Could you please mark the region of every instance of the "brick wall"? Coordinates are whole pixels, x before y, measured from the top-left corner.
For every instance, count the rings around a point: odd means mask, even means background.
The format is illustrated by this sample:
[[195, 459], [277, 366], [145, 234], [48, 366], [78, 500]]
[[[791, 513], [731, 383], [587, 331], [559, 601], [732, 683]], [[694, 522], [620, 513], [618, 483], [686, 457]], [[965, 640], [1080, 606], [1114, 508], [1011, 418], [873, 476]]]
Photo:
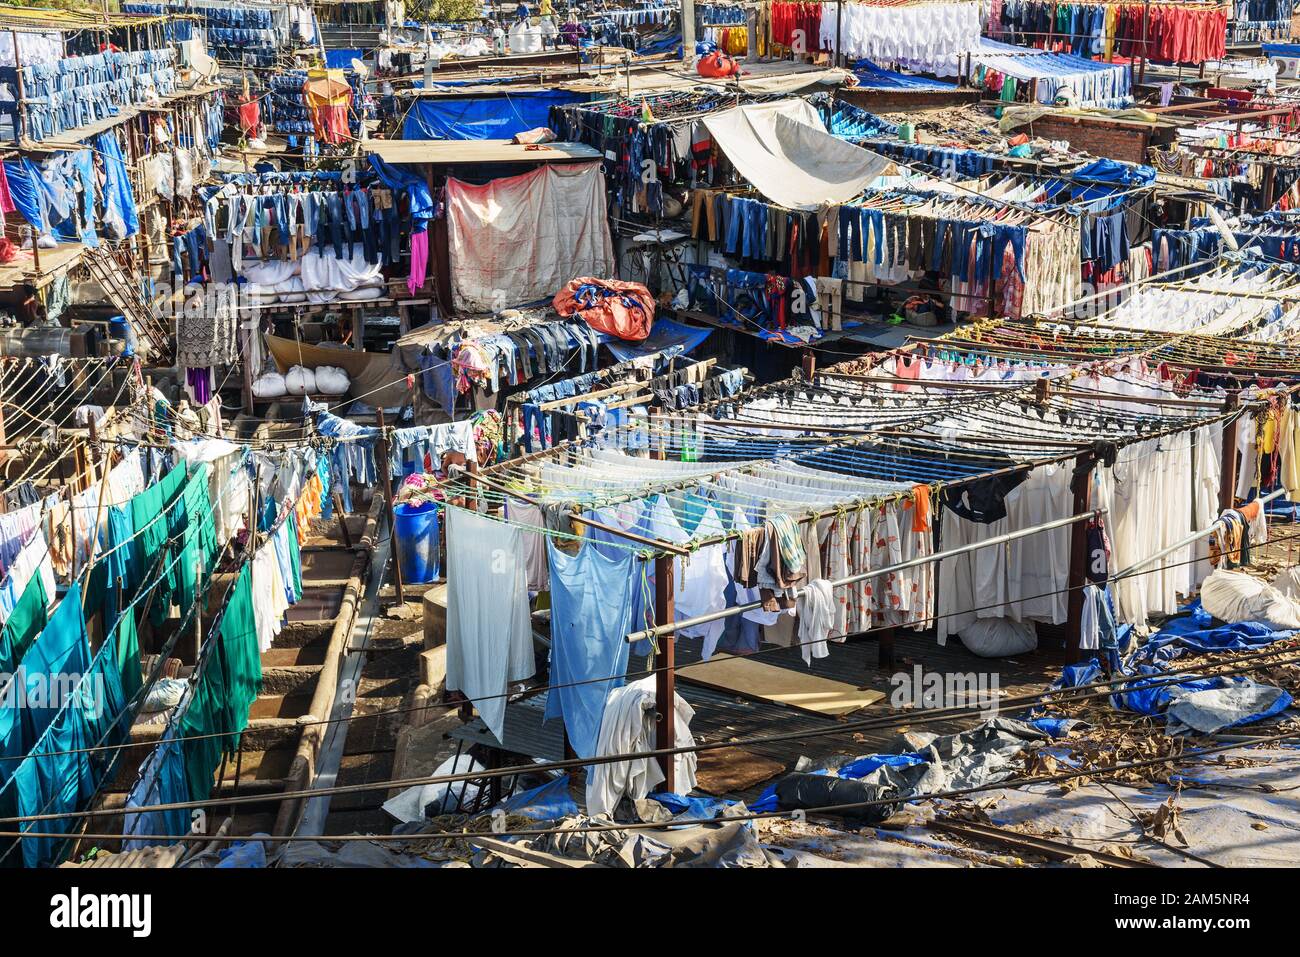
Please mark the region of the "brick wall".
[[1079, 122], [1057, 117], [1045, 117], [1036, 121], [1030, 126], [1016, 131], [1031, 131], [1034, 136], [1052, 140], [1066, 140], [1074, 150], [1084, 151], [1095, 156], [1142, 164], [1148, 163], [1147, 150], [1150, 134], [1149, 127], [1120, 127], [1095, 123]]

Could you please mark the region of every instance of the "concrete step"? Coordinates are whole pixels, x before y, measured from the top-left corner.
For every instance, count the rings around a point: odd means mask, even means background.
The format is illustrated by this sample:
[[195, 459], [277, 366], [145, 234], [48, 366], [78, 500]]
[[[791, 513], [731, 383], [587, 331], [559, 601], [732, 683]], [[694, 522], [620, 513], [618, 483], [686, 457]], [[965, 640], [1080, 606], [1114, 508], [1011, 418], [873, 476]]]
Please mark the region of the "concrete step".
[[250, 708], [249, 719], [275, 718], [290, 719], [299, 717], [308, 713], [311, 705], [312, 692], [296, 691], [289, 695], [261, 694], [255, 699]]
[[311, 695], [316, 688], [318, 675], [321, 669], [321, 665], [299, 666], [267, 666], [264, 661], [262, 671], [262, 682], [261, 693], [283, 696], [298, 694]]
[[446, 584], [439, 584], [425, 593], [422, 600], [425, 649], [430, 649], [445, 645], [446, 639]]

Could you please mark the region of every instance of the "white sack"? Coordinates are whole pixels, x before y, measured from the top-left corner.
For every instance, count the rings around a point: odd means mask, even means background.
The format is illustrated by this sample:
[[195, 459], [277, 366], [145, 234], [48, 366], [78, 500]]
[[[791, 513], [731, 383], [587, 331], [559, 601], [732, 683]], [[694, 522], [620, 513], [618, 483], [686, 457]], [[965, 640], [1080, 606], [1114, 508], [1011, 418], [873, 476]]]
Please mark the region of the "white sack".
[[[435, 805], [434, 814], [453, 813], [458, 802], [468, 805], [476, 798], [480, 789], [478, 785], [467, 782], [445, 782], [441, 783], [414, 786], [401, 792], [383, 803], [382, 809], [401, 823], [409, 823], [426, 819], [425, 809], [431, 804]], [[448, 757], [433, 773], [435, 777], [483, 771], [484, 767], [467, 754], [461, 754]]]
[[1300, 629], [1300, 604], [1269, 584], [1242, 572], [1220, 568], [1206, 578], [1201, 587], [1201, 601], [1205, 611], [1224, 622], [1261, 621], [1279, 630]]
[[320, 366], [315, 369], [316, 388], [319, 393], [326, 395], [342, 395], [346, 393], [350, 385], [350, 381], [346, 372], [339, 367], [325, 366]]
[[256, 378], [251, 387], [254, 396], [258, 398], [275, 398], [284, 396], [288, 393], [284, 376], [274, 371], [269, 371]]
[[981, 618], [962, 629], [958, 636], [965, 647], [975, 655], [986, 658], [1011, 656], [1031, 652], [1037, 648], [1037, 639], [1035, 627], [1031, 622], [1017, 622], [1000, 618]]
[[285, 377], [285, 385], [289, 394], [298, 395], [305, 395], [317, 393], [317, 385], [315, 373], [310, 369], [300, 366], [292, 366]]

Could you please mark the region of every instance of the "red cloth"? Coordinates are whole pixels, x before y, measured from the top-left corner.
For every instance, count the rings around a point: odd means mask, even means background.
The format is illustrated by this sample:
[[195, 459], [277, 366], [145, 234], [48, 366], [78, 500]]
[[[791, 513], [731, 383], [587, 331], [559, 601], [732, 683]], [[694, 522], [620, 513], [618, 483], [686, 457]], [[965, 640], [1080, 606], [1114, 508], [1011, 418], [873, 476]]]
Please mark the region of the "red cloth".
[[238, 113], [241, 132], [250, 138], [257, 138], [260, 131], [260, 113], [259, 100], [252, 99], [239, 104]]
[[795, 31], [802, 30], [804, 34], [804, 52], [810, 54], [818, 51], [820, 34], [821, 4], [809, 2], [777, 2], [772, 4], [771, 21], [771, 38], [773, 43], [789, 48], [793, 48]]
[[[654, 317], [655, 300], [644, 285], [610, 279], [580, 277], [570, 281], [553, 299], [553, 306], [559, 315], [565, 317], [576, 315], [594, 329], [630, 341], [641, 341], [648, 337]], [[581, 290], [585, 286], [595, 288], [590, 290]]]
[[11, 196], [7, 179], [3, 163], [0, 163], [0, 213], [6, 214], [14, 212], [16, 208]]
[[304, 85], [304, 95], [317, 139], [327, 144], [338, 145], [350, 139], [348, 116], [352, 100], [351, 88], [346, 82], [328, 77], [320, 79], [308, 80]]
[[1141, 4], [1127, 4], [1119, 8], [1116, 29], [1117, 51], [1124, 56], [1141, 57], [1165, 62], [1198, 64], [1210, 59], [1224, 58], [1226, 47], [1226, 14], [1220, 9], [1185, 9], [1173, 4], [1145, 7]]

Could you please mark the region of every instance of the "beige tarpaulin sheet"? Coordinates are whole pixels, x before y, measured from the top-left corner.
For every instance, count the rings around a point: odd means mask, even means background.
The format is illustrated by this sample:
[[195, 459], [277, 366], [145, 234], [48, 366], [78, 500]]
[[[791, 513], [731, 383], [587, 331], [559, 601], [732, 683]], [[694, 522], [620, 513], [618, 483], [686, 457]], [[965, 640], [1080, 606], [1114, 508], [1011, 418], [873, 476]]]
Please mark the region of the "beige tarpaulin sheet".
[[790, 209], [814, 209], [826, 204], [842, 203], [854, 198], [891, 164], [888, 158], [853, 145], [828, 134], [815, 108], [804, 99], [789, 100], [738, 107], [705, 117], [703, 122], [736, 169], [770, 201]]
[[[408, 387], [404, 377], [411, 372], [418, 372], [418, 367], [412, 371], [403, 367], [400, 350], [390, 354], [359, 351], [349, 348], [323, 347], [265, 334], [264, 340], [281, 373], [298, 364], [313, 369], [319, 366], [331, 366], [342, 368], [352, 381], [347, 395], [375, 406], [382, 404], [388, 408], [412, 402], [412, 387]], [[418, 377], [413, 388], [418, 388]]]
[[793, 669], [768, 664], [752, 659], [717, 653], [707, 661], [694, 664], [680, 673], [680, 680], [830, 716], [844, 715], [880, 701], [885, 697], [883, 692], [871, 689], [860, 689], [853, 685]]
[[613, 277], [616, 261], [608, 225], [604, 178], [599, 162], [576, 164], [548, 164], [523, 175], [494, 179], [481, 186], [448, 178], [445, 191], [452, 291], [456, 310], [469, 313], [496, 312], [512, 306], [553, 297], [570, 280], [580, 276]]
[[1062, 108], [1043, 105], [1008, 107], [999, 123], [999, 128], [1003, 133], [1046, 117], [1110, 120], [1143, 123], [1158, 123], [1161, 119], [1159, 115], [1139, 108], [1115, 110], [1080, 108]]

